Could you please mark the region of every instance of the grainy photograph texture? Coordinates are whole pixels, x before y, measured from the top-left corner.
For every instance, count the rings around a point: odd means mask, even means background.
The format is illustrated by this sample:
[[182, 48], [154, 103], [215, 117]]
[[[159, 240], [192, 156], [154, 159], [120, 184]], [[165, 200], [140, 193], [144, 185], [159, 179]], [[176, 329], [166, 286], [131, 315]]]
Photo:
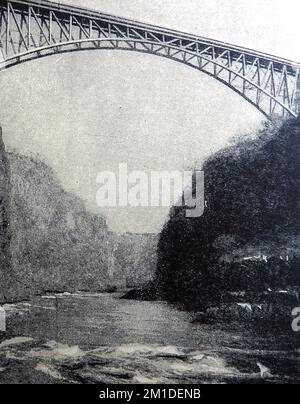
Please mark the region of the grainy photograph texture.
[[241, 384], [299, 384], [300, 378], [300, 51], [299, 0], [67, 0], [58, 2], [41, 0], [0, 0], [0, 384]]

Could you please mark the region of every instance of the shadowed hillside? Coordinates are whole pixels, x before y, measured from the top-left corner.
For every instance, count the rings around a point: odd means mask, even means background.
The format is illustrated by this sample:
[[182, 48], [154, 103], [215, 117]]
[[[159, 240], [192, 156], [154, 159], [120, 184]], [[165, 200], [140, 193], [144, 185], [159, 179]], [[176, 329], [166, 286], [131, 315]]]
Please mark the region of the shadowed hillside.
[[159, 243], [159, 253], [156, 283], [160, 297], [183, 305], [188, 308], [202, 310], [214, 305], [233, 300], [232, 295], [244, 296], [244, 300], [259, 300], [259, 295], [267, 290], [300, 288], [299, 238], [300, 232], [300, 165], [299, 161], [300, 149], [300, 119], [286, 121], [279, 129], [268, 125], [253, 139], [240, 139], [233, 145], [210, 157], [204, 164], [206, 210], [201, 218], [186, 219], [184, 208], [173, 208], [161, 235]]

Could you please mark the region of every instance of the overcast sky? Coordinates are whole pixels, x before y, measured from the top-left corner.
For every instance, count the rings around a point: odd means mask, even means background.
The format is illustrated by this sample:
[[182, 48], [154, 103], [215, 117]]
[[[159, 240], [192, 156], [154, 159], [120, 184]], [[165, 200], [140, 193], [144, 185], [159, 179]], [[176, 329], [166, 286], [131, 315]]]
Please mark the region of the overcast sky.
[[[178, 63], [149, 55], [101, 50], [55, 56], [18, 66], [0, 74], [1, 98], [0, 121], [4, 130], [5, 140], [8, 145], [25, 153], [39, 153], [55, 170], [64, 187], [82, 197], [94, 212], [100, 212], [96, 205], [96, 176], [99, 171], [117, 169], [119, 163], [127, 162], [130, 169], [159, 170], [181, 169], [203, 159], [226, 144], [231, 137], [239, 133], [253, 130], [262, 120], [261, 114], [243, 99], [226, 87], [205, 75]], [[109, 13], [180, 30], [252, 48], [300, 61], [300, 47], [299, 0], [83, 0], [68, 0], [68, 4], [81, 5]], [[111, 228], [117, 231], [150, 232], [159, 230], [165, 220], [167, 209], [131, 209], [105, 210]]]

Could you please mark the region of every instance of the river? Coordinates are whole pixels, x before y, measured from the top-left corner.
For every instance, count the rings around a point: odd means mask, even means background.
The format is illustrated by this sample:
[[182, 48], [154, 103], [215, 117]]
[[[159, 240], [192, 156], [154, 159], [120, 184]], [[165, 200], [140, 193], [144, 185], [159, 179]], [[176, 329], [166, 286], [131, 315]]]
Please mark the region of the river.
[[241, 325], [225, 324], [208, 325], [192, 324], [193, 315], [179, 310], [163, 302], [144, 302], [119, 299], [119, 294], [98, 294], [79, 293], [37, 297], [30, 302], [4, 306], [7, 316], [7, 333], [2, 335], [0, 346], [0, 383], [7, 383], [170, 383], [295, 383], [300, 381], [300, 336], [292, 332], [282, 335], [275, 330], [263, 331], [246, 324]]

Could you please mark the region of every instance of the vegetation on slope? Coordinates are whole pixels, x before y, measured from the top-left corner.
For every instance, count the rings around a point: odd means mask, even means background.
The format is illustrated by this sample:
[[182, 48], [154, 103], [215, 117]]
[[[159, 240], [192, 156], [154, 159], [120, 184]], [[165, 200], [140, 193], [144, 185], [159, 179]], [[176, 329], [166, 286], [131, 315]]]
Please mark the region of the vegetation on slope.
[[11, 301], [27, 299], [30, 295], [47, 291], [70, 292], [77, 290], [95, 291], [104, 289], [118, 283], [118, 274], [110, 273], [109, 266], [111, 251], [110, 235], [104, 218], [88, 212], [82, 200], [70, 193], [64, 191], [53, 172], [46, 164], [38, 159], [20, 155], [16, 153], [8, 153], [11, 170], [10, 220], [11, 236], [11, 270], [6, 287], [6, 298]]
[[268, 125], [252, 139], [241, 139], [233, 145], [210, 157], [204, 164], [206, 209], [202, 217], [189, 219], [185, 217], [185, 208], [172, 208], [169, 219], [161, 234], [158, 250], [158, 264], [156, 282], [159, 296], [169, 301], [179, 303], [190, 309], [203, 310], [214, 305], [233, 300], [232, 296], [238, 292], [243, 292], [246, 299], [259, 300], [259, 294], [271, 290], [300, 288], [299, 232], [300, 228], [300, 167], [299, 163], [300, 147], [300, 118], [285, 122], [279, 129]]

